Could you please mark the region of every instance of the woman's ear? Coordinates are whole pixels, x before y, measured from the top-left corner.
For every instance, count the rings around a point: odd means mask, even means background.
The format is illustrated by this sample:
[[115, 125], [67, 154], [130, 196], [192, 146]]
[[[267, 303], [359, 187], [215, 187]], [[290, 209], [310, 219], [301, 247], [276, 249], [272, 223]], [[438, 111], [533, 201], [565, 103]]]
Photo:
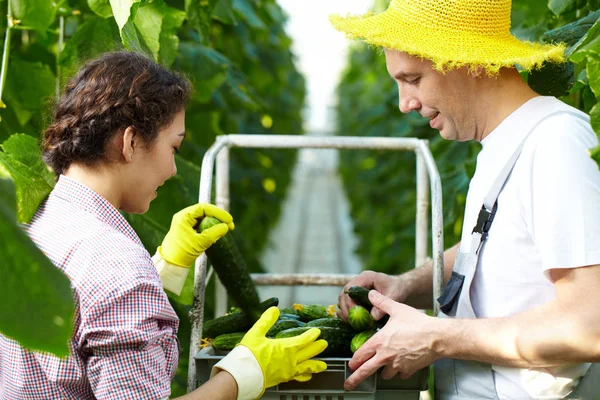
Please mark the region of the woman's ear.
[[134, 128], [130, 126], [126, 128], [123, 132], [122, 137], [122, 150], [121, 152], [124, 159], [127, 163], [133, 162], [134, 157], [134, 153], [138, 146], [138, 138], [136, 132]]

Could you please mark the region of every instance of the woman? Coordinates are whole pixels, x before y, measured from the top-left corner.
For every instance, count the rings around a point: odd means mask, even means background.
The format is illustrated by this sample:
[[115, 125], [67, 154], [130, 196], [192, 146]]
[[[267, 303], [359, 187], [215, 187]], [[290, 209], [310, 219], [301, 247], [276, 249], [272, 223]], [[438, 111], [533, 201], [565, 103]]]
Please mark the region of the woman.
[[[86, 64], [68, 84], [56, 107], [53, 121], [43, 136], [43, 159], [57, 174], [57, 184], [45, 202], [39, 208], [27, 229], [31, 238], [71, 280], [76, 307], [70, 357], [61, 360], [51, 355], [29, 352], [10, 339], [0, 336], [0, 399], [126, 399], [162, 399], [170, 396], [170, 382], [177, 368], [180, 346], [176, 335], [179, 321], [164, 292], [161, 277], [169, 290], [180, 291], [191, 264], [209, 246], [234, 227], [231, 215], [213, 205], [196, 203], [174, 215], [171, 228], [152, 259], [134, 231], [119, 212], [144, 213], [157, 194], [156, 189], [176, 173], [175, 156], [185, 136], [185, 107], [191, 89], [187, 81], [141, 55], [126, 51], [106, 54]], [[304, 380], [325, 369], [325, 364], [310, 359], [327, 347], [323, 340], [315, 341], [320, 331], [314, 330], [291, 340], [267, 340], [264, 335], [278, 317], [278, 309], [268, 310], [249, 332], [241, 344], [215, 367], [211, 381], [184, 397], [190, 399], [248, 399], [260, 397], [265, 388], [290, 379]], [[214, 216], [224, 222], [199, 234], [192, 227], [204, 215]]]

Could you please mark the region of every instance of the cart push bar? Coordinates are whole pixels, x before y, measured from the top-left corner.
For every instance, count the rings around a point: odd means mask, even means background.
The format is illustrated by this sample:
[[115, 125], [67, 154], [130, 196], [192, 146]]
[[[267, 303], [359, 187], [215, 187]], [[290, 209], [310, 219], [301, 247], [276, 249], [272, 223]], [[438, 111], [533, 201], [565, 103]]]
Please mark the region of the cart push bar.
[[[234, 147], [245, 148], [298, 149], [302, 148], [325, 149], [359, 149], [405, 151], [414, 151], [416, 155], [417, 177], [416, 238], [416, 266], [420, 265], [427, 260], [428, 219], [429, 193], [431, 193], [433, 281], [433, 295], [434, 315], [438, 315], [439, 307], [437, 300], [441, 295], [443, 286], [443, 226], [441, 181], [438, 170], [426, 140], [414, 138], [315, 136], [230, 134], [217, 137], [215, 143], [208, 149], [203, 158], [200, 178], [199, 201], [211, 203], [211, 193], [214, 170], [216, 177], [216, 206], [229, 210], [229, 148]], [[204, 253], [195, 261], [194, 276], [194, 301], [190, 316], [192, 326], [188, 378], [188, 393], [196, 389], [197, 383], [194, 357], [199, 350], [203, 321], [207, 258]], [[350, 274], [252, 274], [253, 279], [257, 285], [325, 285], [342, 286], [355, 276]], [[221, 293], [217, 289], [217, 300], [216, 309], [226, 309], [226, 295], [221, 287]]]

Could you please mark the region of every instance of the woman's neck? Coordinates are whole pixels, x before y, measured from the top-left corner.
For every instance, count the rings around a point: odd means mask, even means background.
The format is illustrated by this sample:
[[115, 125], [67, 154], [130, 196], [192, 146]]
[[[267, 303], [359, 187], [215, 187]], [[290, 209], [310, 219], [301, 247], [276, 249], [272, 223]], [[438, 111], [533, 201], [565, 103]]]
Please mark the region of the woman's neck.
[[90, 188], [110, 202], [115, 208], [120, 209], [121, 203], [121, 180], [116, 176], [115, 171], [107, 167], [91, 167], [77, 163], [72, 163], [64, 173], [65, 176], [78, 182]]

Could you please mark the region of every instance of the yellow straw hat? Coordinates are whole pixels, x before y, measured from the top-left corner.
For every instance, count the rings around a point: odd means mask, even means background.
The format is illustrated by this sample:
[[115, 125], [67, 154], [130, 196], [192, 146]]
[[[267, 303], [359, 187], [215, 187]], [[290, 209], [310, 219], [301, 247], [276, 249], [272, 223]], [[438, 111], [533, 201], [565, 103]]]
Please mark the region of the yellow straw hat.
[[400, 51], [431, 60], [437, 70], [443, 71], [463, 66], [482, 67], [490, 74], [496, 74], [501, 67], [513, 66], [517, 64], [525, 70], [539, 68], [544, 61], [563, 62], [565, 46], [561, 44], [557, 45], [547, 45], [521, 41], [510, 34], [511, 0], [392, 0], [386, 12], [375, 15], [351, 16], [344, 17], [337, 15], [330, 16], [330, 20], [336, 29], [346, 33], [350, 39], [362, 39], [369, 44]]

